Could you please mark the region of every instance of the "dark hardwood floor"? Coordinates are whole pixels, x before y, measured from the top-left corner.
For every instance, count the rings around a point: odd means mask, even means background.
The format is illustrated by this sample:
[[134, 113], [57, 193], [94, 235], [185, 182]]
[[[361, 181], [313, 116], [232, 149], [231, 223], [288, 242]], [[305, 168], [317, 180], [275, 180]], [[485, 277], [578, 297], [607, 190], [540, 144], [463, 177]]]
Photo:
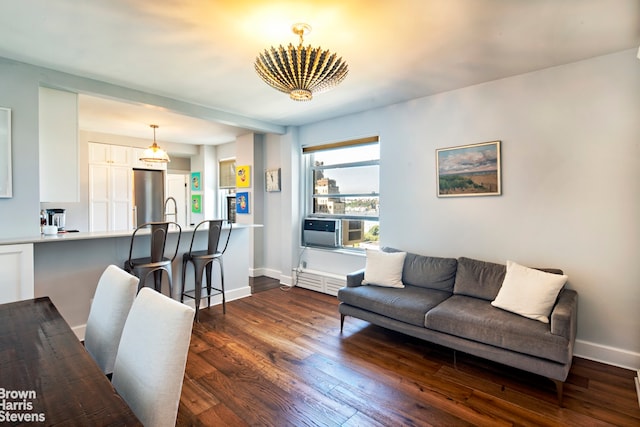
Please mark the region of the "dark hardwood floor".
[[260, 276], [256, 277], [249, 277], [249, 284], [251, 289], [251, 293], [253, 294], [267, 290], [276, 288], [280, 287], [280, 282], [276, 279], [264, 276]]
[[470, 425], [591, 426], [605, 425], [640, 426], [640, 412], [631, 371], [576, 358], [565, 387], [564, 408], [558, 407], [554, 385], [550, 380], [457, 352], [455, 365], [453, 351], [349, 317], [345, 321], [344, 334], [340, 333], [336, 297], [298, 288], [284, 291], [278, 287], [227, 303], [226, 316], [218, 305], [200, 312], [200, 322], [194, 325], [178, 416], [178, 425], [343, 426], [447, 426]]

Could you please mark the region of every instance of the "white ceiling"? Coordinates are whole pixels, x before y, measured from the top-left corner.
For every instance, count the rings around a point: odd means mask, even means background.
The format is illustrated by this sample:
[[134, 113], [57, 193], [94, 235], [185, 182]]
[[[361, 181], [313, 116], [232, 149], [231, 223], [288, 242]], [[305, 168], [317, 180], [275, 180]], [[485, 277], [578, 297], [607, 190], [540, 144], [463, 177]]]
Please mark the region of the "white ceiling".
[[[236, 116], [279, 125], [299, 125], [618, 51], [640, 46], [640, 0], [325, 0], [321, 1], [197, 0], [121, 0], [99, 1], [67, 0], [0, 1], [0, 56], [183, 101]], [[306, 102], [296, 102], [262, 82], [252, 67], [258, 52], [272, 45], [298, 43], [290, 28], [296, 22], [308, 22], [313, 28], [304, 43], [330, 50], [346, 59], [350, 73], [341, 85]], [[157, 107], [83, 95], [81, 99], [81, 127], [90, 130], [145, 138], [152, 134], [149, 123], [158, 123], [158, 140], [211, 144], [232, 141], [246, 129], [185, 116]]]

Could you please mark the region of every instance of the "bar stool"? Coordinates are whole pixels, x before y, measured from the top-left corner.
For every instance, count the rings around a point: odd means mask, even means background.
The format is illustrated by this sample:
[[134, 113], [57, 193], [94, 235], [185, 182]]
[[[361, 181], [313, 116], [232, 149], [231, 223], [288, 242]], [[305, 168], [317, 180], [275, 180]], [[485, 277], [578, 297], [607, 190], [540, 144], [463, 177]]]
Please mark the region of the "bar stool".
[[[162, 291], [162, 273], [164, 270], [167, 274], [169, 289], [169, 297], [172, 297], [172, 263], [177, 254], [181, 235], [181, 229], [180, 225], [174, 222], [165, 221], [163, 222], [150, 222], [143, 224], [136, 228], [131, 238], [130, 246], [129, 257], [124, 264], [124, 270], [141, 279], [138, 287], [138, 291], [146, 285], [147, 278], [152, 274], [154, 279], [154, 289], [161, 293]], [[172, 257], [165, 256], [166, 240], [170, 226], [174, 226], [177, 230], [177, 239]], [[149, 256], [138, 258], [133, 258], [134, 249], [141, 250], [144, 246], [145, 236], [149, 236]], [[149, 234], [141, 231], [148, 230]]]
[[[198, 322], [198, 315], [201, 298], [208, 298], [207, 308], [210, 307], [210, 301], [212, 295], [222, 294], [222, 299], [223, 313], [226, 315], [223, 265], [222, 260], [222, 256], [226, 251], [231, 233], [232, 227], [232, 223], [225, 220], [204, 220], [197, 225], [193, 232], [189, 252], [184, 254], [182, 260], [182, 285], [181, 302], [184, 302], [184, 297], [188, 297], [195, 300], [195, 318]], [[207, 250], [194, 251], [193, 246], [198, 230], [208, 224]], [[193, 290], [186, 290], [185, 286], [186, 270], [189, 263], [193, 263], [195, 284]], [[214, 261], [218, 262], [220, 269], [220, 288], [216, 288], [212, 286], [212, 265]], [[218, 252], [218, 247], [223, 227], [225, 223], [229, 223], [229, 230], [223, 250]], [[202, 294], [203, 288], [202, 281], [205, 270], [207, 278], [206, 287], [206, 294]]]

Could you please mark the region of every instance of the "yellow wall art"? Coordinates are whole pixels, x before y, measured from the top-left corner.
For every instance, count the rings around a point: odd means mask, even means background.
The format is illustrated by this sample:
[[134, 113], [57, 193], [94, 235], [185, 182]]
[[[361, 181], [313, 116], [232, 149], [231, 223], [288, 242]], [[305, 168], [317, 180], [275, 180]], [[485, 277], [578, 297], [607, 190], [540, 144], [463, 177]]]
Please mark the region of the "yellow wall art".
[[236, 187], [242, 187], [246, 188], [251, 186], [250, 183], [250, 165], [246, 165], [242, 166], [236, 166]]

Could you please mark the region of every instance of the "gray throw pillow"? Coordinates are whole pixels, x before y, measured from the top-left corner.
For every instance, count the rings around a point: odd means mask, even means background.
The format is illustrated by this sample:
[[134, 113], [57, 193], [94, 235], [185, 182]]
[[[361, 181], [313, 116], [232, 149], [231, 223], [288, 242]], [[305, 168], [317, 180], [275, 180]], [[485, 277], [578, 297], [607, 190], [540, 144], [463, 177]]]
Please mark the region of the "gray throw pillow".
[[506, 272], [506, 265], [498, 264], [462, 257], [458, 259], [458, 264], [455, 282], [453, 292], [457, 294], [470, 296], [490, 301], [495, 299], [503, 283]]
[[[456, 274], [457, 262], [456, 258], [446, 258], [425, 256], [412, 253], [407, 253], [404, 263], [402, 278], [403, 283], [420, 287], [452, 292]], [[383, 247], [382, 251], [391, 253], [400, 251], [396, 249], [388, 247]]]

